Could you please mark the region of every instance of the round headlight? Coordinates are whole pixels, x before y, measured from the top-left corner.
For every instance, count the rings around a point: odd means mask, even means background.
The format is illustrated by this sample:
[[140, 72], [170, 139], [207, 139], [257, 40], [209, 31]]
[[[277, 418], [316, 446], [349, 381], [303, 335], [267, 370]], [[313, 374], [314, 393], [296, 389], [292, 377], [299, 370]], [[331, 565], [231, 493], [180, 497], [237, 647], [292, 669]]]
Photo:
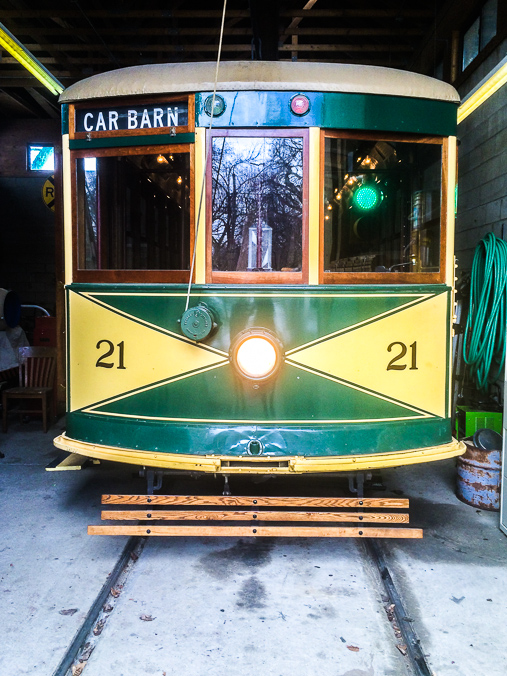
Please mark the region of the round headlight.
[[264, 378], [272, 372], [277, 360], [277, 354], [275, 349], [271, 342], [261, 337], [252, 337], [245, 340], [239, 347], [236, 354], [236, 360], [239, 368], [247, 377], [254, 378]]
[[283, 360], [283, 349], [279, 340], [271, 333], [263, 329], [250, 329], [238, 335], [231, 346], [230, 357], [233, 364], [241, 375], [247, 379], [259, 381], [270, 378], [279, 368]]

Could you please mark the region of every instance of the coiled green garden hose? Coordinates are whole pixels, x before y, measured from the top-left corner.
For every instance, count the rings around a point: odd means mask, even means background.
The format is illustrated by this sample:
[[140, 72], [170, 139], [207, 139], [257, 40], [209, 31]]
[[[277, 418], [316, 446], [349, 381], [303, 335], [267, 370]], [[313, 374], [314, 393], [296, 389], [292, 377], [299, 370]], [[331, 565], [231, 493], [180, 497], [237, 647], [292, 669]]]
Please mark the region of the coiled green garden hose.
[[471, 276], [470, 303], [463, 344], [463, 356], [465, 361], [471, 368], [471, 374], [479, 390], [486, 390], [489, 383], [495, 383], [502, 371], [505, 358], [507, 290], [507, 242], [498, 238], [492, 233], [488, 233], [484, 239], [477, 245], [474, 256]]

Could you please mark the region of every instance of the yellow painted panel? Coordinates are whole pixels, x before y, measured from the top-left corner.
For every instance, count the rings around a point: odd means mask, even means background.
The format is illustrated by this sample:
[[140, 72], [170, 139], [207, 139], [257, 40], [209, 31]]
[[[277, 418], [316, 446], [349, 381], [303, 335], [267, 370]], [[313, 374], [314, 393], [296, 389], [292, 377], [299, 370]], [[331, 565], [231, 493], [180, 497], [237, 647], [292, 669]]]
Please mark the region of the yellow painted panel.
[[448, 142], [447, 192], [446, 211], [446, 245], [447, 249], [446, 266], [446, 282], [448, 286], [455, 287], [454, 243], [455, 237], [455, 202], [457, 147], [457, 141], [456, 137], [449, 137]]
[[195, 270], [195, 284], [204, 284], [206, 280], [206, 195], [205, 174], [206, 152], [206, 134], [205, 129], [200, 128], [196, 128], [194, 148], [195, 156], [195, 174], [194, 178], [195, 184], [195, 224], [196, 241], [194, 245], [196, 247]]
[[291, 354], [291, 360], [306, 367], [318, 370], [441, 417], [446, 417], [446, 337], [447, 294], [440, 294], [418, 304], [346, 333]]
[[309, 271], [309, 285], [317, 285], [319, 282], [319, 232], [320, 210], [320, 128], [310, 127], [309, 144], [310, 144], [309, 159], [309, 242], [308, 249]]
[[70, 284], [72, 280], [72, 192], [71, 177], [72, 173], [69, 144], [69, 135], [65, 134], [62, 138], [62, 154], [63, 176], [63, 205], [64, 227], [64, 274], [65, 284]]
[[[162, 380], [175, 377], [186, 372], [207, 367], [224, 361], [224, 357], [201, 347], [190, 341], [181, 340], [151, 328], [92, 301], [82, 295], [70, 293], [70, 411], [76, 410]], [[97, 366], [98, 359], [107, 366]], [[111, 354], [104, 356], [109, 349], [113, 349]]]

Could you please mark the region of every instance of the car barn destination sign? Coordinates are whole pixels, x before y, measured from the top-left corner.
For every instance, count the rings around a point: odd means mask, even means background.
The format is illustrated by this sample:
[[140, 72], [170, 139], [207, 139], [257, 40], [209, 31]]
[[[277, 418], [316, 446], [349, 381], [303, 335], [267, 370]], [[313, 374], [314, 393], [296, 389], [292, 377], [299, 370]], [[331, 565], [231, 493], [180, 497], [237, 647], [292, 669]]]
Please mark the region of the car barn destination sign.
[[75, 133], [92, 133], [108, 132], [174, 128], [188, 125], [188, 103], [185, 99], [167, 104], [136, 105], [111, 108], [75, 109]]

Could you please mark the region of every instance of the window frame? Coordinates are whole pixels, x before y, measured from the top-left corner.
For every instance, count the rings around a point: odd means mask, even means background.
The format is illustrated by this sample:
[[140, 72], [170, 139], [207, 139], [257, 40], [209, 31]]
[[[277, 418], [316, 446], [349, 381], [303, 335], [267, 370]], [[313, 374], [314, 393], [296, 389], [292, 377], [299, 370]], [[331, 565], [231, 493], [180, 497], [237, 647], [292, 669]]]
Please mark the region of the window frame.
[[[319, 263], [319, 284], [345, 285], [350, 284], [445, 284], [446, 274], [447, 232], [448, 223], [447, 204], [448, 183], [447, 178], [448, 150], [448, 137], [427, 136], [412, 134], [399, 134], [365, 131], [330, 130], [322, 129], [320, 139], [320, 168]], [[324, 270], [324, 240], [325, 217], [324, 201], [325, 179], [325, 138], [338, 138], [356, 140], [372, 140], [414, 143], [424, 143], [441, 145], [441, 193], [440, 216], [440, 247], [439, 272], [332, 272]]]
[[[188, 283], [190, 278], [190, 268], [192, 252], [194, 248], [195, 230], [194, 218], [195, 208], [194, 204], [195, 190], [194, 185], [195, 155], [193, 142], [184, 144], [156, 145], [141, 145], [130, 147], [106, 147], [70, 151], [72, 209], [72, 273], [74, 281], [80, 283], [141, 283], [145, 284], [154, 283]], [[84, 246], [83, 233], [79, 228], [78, 218], [77, 169], [77, 160], [89, 157], [112, 157], [134, 155], [168, 154], [189, 153], [190, 195], [189, 225], [190, 231], [188, 270], [163, 270], [127, 269], [87, 269], [79, 267], [81, 252]]]
[[[193, 133], [195, 129], [195, 96], [179, 94], [161, 97], [160, 95], [153, 95], [138, 97], [128, 96], [119, 98], [89, 99], [77, 102], [69, 105], [69, 139], [73, 141], [84, 140], [88, 141], [92, 140], [152, 136], [171, 133], [177, 136], [182, 133]], [[130, 129], [90, 131], [76, 131], [77, 111], [82, 110], [97, 110], [103, 108], [125, 107], [130, 105], [139, 107], [172, 104], [176, 104], [181, 101], [187, 104], [188, 116], [187, 125], [182, 125], [175, 127], [150, 127]]]
[[[485, 44], [483, 41], [483, 33], [485, 21], [484, 11], [489, 0], [485, 0], [482, 4], [478, 14], [474, 14], [473, 19], [466, 24], [466, 29], [461, 32], [461, 73], [465, 73], [470, 68], [476, 65], [476, 61], [492, 44], [495, 48], [498, 37], [499, 39], [504, 37], [500, 34], [504, 31], [499, 30], [501, 22], [500, 19], [500, 7], [498, 1], [496, 3], [495, 32]], [[478, 42], [477, 51], [467, 64], [468, 65], [464, 65], [465, 36], [472, 28], [477, 21], [478, 23]]]
[[[292, 284], [297, 285], [308, 284], [309, 274], [309, 211], [308, 207], [309, 195], [309, 129], [299, 127], [287, 129], [268, 128], [256, 129], [247, 128], [237, 129], [227, 128], [208, 130], [206, 140], [209, 145], [210, 150], [208, 154], [206, 172], [206, 221], [208, 225], [206, 235], [206, 283], [219, 284]], [[212, 207], [212, 143], [214, 137], [232, 137], [303, 138], [303, 168], [302, 205], [302, 261], [301, 272], [259, 272], [237, 271], [213, 271], [212, 266], [212, 224], [213, 220]]]

